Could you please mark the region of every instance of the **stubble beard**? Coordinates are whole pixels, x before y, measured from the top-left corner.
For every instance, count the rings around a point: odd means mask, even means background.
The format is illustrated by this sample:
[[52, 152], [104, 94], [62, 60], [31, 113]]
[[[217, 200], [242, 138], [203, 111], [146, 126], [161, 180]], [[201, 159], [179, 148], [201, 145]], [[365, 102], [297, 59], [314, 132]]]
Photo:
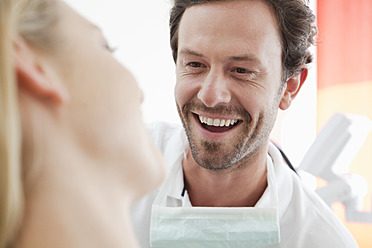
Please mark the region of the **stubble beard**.
[[[192, 155], [194, 159], [200, 166], [209, 170], [220, 171], [227, 170], [231, 168], [235, 171], [245, 167], [258, 156], [264, 145], [268, 143], [272, 129], [275, 123], [278, 109], [281, 99], [284, 83], [279, 88], [276, 97], [270, 107], [260, 113], [257, 121], [254, 124], [251, 116], [244, 108], [230, 109], [226, 107], [209, 108], [202, 104], [191, 101], [185, 104], [181, 110], [177, 102], [176, 103], [178, 112], [187, 136], [189, 142]], [[193, 136], [190, 124], [192, 121], [192, 109], [197, 109], [206, 111], [212, 113], [220, 113], [224, 114], [234, 112], [239, 114], [243, 119], [242, 127], [238, 128], [247, 131], [231, 142], [233, 145], [230, 151], [226, 151], [226, 143], [217, 142], [202, 140], [198, 142], [198, 138]]]
[[[206, 109], [206, 107], [191, 102], [186, 104], [181, 111], [181, 110], [177, 103], [177, 108], [183, 125], [189, 142], [192, 155], [195, 161], [202, 167], [209, 170], [220, 171], [231, 169], [239, 169], [255, 158], [258, 149], [263, 143], [260, 136], [262, 123], [264, 118], [259, 118], [257, 122], [252, 125], [252, 118], [246, 110], [240, 109], [234, 111], [240, 113], [238, 114], [244, 118], [241, 129], [247, 131], [229, 141], [230, 145], [219, 141], [201, 140], [195, 136], [191, 126], [193, 116], [190, 110], [193, 109]], [[220, 107], [213, 110], [208, 108], [209, 113], [210, 112], [220, 113], [222, 111], [226, 113], [233, 110], [231, 109], [223, 111]]]

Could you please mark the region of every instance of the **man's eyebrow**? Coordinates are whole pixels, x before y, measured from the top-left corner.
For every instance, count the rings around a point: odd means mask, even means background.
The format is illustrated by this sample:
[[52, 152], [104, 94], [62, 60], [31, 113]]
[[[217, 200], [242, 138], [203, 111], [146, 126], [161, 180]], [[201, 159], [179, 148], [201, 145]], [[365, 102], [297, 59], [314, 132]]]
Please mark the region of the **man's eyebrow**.
[[[252, 62], [258, 66], [259, 68], [264, 69], [265, 67], [259, 58], [251, 54], [245, 54], [247, 55], [236, 56], [232, 56], [227, 59], [227, 61], [237, 61], [248, 62]], [[189, 55], [203, 58], [205, 57], [204, 55], [189, 48], [184, 48], [180, 50], [179, 54], [182, 55]]]
[[[254, 62], [259, 65], [262, 65], [262, 63], [257, 57], [253, 55], [247, 54], [248, 55], [236, 56], [232, 56], [227, 59], [229, 61], [247, 61]], [[204, 57], [204, 55], [198, 52], [192, 50], [188, 48], [183, 48], [185, 49], [180, 50], [179, 54], [184, 55], [190, 55], [200, 57]]]
[[229, 57], [227, 61], [233, 61], [244, 62], [248, 62], [252, 63], [259, 68], [259, 70], [263, 72], [266, 71], [266, 66], [262, 62], [257, 56], [250, 54], [246, 54], [248, 55], [237, 56], [233, 56]]
[[228, 58], [229, 61], [247, 61], [256, 63], [258, 65], [262, 65], [262, 63], [256, 56], [252, 55], [243, 55], [241, 56], [233, 56]]
[[192, 50], [188, 48], [183, 48], [185, 49], [180, 50], [179, 54], [182, 55], [190, 55], [200, 57], [204, 57], [204, 55], [202, 55], [202, 54]]
[[250, 54], [246, 55], [238, 56], [233, 56], [229, 57], [227, 61], [229, 61], [248, 62], [253, 64], [254, 68], [256, 68], [257, 72], [259, 72], [263, 75], [267, 73], [267, 67], [262, 62], [259, 58], [254, 55]]

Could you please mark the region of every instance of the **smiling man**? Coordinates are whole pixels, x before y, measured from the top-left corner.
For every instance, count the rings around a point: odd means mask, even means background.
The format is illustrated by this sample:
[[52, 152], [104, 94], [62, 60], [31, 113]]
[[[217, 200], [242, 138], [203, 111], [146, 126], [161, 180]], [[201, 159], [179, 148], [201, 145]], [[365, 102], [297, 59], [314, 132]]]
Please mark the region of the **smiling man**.
[[193, 0], [175, 0], [170, 19], [171, 42], [176, 68], [177, 81], [175, 89], [176, 104], [184, 128], [162, 124], [157, 124], [149, 128], [153, 137], [170, 165], [170, 171], [167, 179], [160, 189], [150, 194], [135, 205], [132, 213], [137, 233], [143, 247], [169, 247], [352, 247], [357, 247], [352, 236], [315, 193], [303, 186], [299, 177], [284, 163], [279, 151], [270, 142], [269, 138], [279, 109], [285, 110], [290, 106], [307, 77], [307, 65], [312, 59], [308, 50], [316, 36], [315, 18], [311, 11], [302, 0]]

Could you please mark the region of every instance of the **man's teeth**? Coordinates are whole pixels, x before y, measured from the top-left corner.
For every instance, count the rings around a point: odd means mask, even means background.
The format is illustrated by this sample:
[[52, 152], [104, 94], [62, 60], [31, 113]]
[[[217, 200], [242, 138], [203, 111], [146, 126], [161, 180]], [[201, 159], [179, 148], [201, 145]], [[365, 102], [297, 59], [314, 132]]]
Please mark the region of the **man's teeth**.
[[199, 119], [201, 123], [211, 126], [218, 126], [222, 127], [225, 126], [227, 127], [231, 125], [231, 126], [237, 123], [238, 121], [239, 120], [230, 119], [224, 120], [226, 119], [215, 119], [199, 116]]

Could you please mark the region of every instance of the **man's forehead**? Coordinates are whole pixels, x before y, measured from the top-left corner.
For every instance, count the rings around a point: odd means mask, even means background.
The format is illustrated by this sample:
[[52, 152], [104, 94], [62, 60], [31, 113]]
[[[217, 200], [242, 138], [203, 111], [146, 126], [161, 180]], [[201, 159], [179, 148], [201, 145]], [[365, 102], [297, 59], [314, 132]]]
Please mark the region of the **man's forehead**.
[[[249, 27], [264, 30], [270, 28], [277, 32], [279, 35], [279, 27], [277, 18], [273, 7], [264, 1], [260, 0], [229, 0], [227, 1], [215, 1], [198, 4], [188, 7], [185, 11], [180, 21], [179, 29], [185, 29], [183, 28], [191, 29], [198, 25], [198, 28], [203, 28], [207, 31], [214, 28], [216, 32], [220, 32], [225, 25], [229, 28], [233, 27], [240, 28], [245, 28]], [[198, 22], [197, 25], [184, 25], [186, 18], [188, 22], [191, 21]], [[228, 17], [228, 23], [224, 17]], [[247, 30], [242, 30], [242, 32]]]
[[[260, 1], [252, 0], [246, 1], [233, 1], [215, 2], [202, 4], [191, 7], [185, 12], [180, 24], [178, 36], [178, 54], [183, 53], [198, 53], [205, 56], [209, 49], [211, 53], [218, 51], [224, 54], [225, 59], [228, 54], [230, 60], [254, 60], [259, 56], [258, 52], [265, 50], [272, 54], [279, 54], [281, 57], [282, 49], [280, 36], [277, 26], [275, 14], [264, 4]], [[237, 6], [231, 6], [229, 5], [240, 4]], [[262, 11], [257, 13], [257, 9]], [[243, 4], [244, 8], [240, 8]]]

